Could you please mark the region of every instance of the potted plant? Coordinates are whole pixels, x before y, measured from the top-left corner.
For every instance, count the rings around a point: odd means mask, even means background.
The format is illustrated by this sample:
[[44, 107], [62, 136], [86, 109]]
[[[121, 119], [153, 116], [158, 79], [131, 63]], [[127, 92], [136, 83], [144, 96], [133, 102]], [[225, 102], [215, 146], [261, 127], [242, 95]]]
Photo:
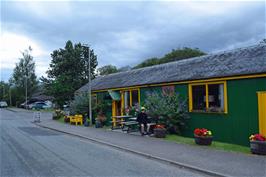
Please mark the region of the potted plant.
[[97, 116], [95, 126], [97, 128], [102, 128], [106, 120], [106, 118], [105, 114], [101, 111], [100, 111]]
[[266, 140], [265, 136], [264, 136], [260, 134], [256, 134], [252, 135], [249, 137], [250, 141], [250, 149], [253, 154], [255, 154], [266, 155]]
[[211, 145], [213, 138], [212, 133], [211, 131], [204, 128], [196, 128], [194, 131], [194, 133], [195, 143], [199, 145]]
[[154, 136], [158, 138], [165, 138], [166, 136], [166, 129], [164, 125], [159, 124], [155, 125], [153, 132], [154, 130]]

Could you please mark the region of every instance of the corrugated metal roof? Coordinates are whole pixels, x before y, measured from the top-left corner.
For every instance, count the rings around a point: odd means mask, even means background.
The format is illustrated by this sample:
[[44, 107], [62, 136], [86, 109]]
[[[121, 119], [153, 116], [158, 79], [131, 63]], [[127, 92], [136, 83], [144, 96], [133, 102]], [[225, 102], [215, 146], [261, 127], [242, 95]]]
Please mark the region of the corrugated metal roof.
[[[159, 65], [132, 70], [124, 72], [116, 73], [104, 76], [100, 76], [92, 80], [92, 90], [96, 91], [97, 90], [125, 87], [141, 85], [161, 83], [165, 83], [177, 81], [183, 81], [203, 79], [223, 77], [239, 75], [246, 75], [251, 74], [266, 73], [266, 44], [260, 44], [258, 45], [236, 49], [228, 51], [187, 59], [182, 60]], [[88, 91], [88, 83], [76, 91], [79, 92]]]

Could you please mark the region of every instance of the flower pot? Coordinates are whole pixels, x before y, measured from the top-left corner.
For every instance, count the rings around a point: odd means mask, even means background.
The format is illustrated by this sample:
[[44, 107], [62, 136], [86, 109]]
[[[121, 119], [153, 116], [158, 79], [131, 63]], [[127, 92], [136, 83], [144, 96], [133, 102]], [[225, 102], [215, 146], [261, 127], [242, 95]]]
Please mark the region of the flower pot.
[[155, 128], [154, 131], [154, 136], [158, 138], [165, 138], [166, 136], [166, 129], [160, 128]]
[[200, 136], [194, 135], [195, 143], [199, 145], [211, 145], [213, 138], [212, 136]]
[[250, 149], [253, 154], [266, 155], [266, 141], [250, 141]]
[[95, 124], [95, 128], [102, 128], [103, 126], [101, 122], [100, 121], [96, 121]]

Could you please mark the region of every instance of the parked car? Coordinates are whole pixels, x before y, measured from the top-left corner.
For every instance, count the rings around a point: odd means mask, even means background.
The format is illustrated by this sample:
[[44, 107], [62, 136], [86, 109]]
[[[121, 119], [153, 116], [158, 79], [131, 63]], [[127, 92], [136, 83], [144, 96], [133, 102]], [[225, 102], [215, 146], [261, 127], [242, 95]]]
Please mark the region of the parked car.
[[19, 106], [21, 108], [23, 108], [28, 109], [29, 107], [28, 108], [29, 105], [35, 103], [32, 101], [28, 100], [26, 105], [26, 102], [21, 103]]
[[0, 108], [4, 108], [8, 107], [8, 105], [6, 101], [0, 101]]
[[49, 106], [43, 102], [35, 102], [31, 107], [31, 109], [46, 109], [51, 107]]

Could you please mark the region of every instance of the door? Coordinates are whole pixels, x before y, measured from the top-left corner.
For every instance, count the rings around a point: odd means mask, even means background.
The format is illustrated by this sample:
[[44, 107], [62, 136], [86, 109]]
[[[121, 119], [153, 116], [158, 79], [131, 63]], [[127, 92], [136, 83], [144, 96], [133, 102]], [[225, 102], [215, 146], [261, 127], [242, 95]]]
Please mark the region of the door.
[[257, 92], [258, 96], [258, 107], [259, 123], [259, 133], [265, 136], [266, 136], [266, 91], [264, 92]]

